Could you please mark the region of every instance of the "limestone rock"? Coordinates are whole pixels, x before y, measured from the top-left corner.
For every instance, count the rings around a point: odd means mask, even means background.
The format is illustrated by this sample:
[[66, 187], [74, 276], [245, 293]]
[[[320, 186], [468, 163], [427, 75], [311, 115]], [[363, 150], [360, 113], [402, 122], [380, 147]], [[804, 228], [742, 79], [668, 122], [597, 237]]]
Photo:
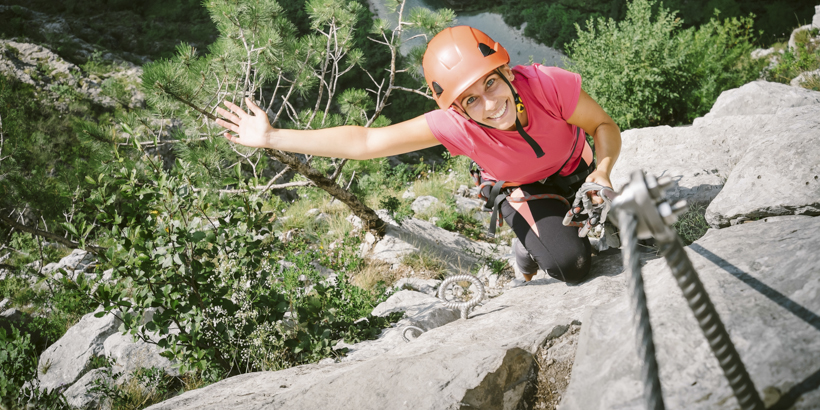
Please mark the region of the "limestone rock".
[[116, 333], [110, 336], [104, 341], [103, 345], [105, 356], [113, 360], [112, 367], [112, 372], [116, 374], [123, 374], [127, 376], [140, 368], [149, 368], [154, 367], [162, 369], [167, 374], [173, 376], [179, 375], [178, 370], [173, 367], [173, 363], [167, 358], [160, 356], [162, 350], [156, 345], [140, 340], [135, 341], [132, 335]]
[[385, 301], [376, 306], [371, 313], [375, 316], [385, 316], [394, 312], [406, 312], [408, 316], [412, 316], [431, 305], [442, 302], [435, 297], [419, 292], [410, 290], [402, 290], [392, 295]]
[[416, 213], [423, 213], [427, 211], [430, 207], [439, 202], [438, 198], [431, 196], [420, 196], [415, 199], [411, 205], [411, 209]]
[[[618, 190], [628, 181], [631, 170], [642, 169], [657, 176], [670, 176], [679, 184], [670, 194], [673, 200], [686, 199], [691, 203], [709, 203], [719, 197], [709, 212], [709, 223], [714, 226], [727, 226], [734, 221], [785, 214], [815, 214], [818, 192], [814, 181], [817, 150], [805, 145], [813, 140], [807, 137], [820, 125], [820, 92], [760, 81], [756, 81], [722, 93], [709, 114], [695, 120], [692, 126], [676, 127], [655, 127], [624, 131], [621, 155], [610, 179]], [[761, 180], [768, 172], [766, 181]], [[773, 168], [776, 161], [780, 167]], [[785, 197], [776, 196], [785, 192]]]
[[[820, 278], [818, 274], [814, 245], [820, 235], [820, 217], [801, 221], [759, 222], [710, 231], [686, 250], [730, 335], [757, 389], [769, 408], [815, 409], [820, 400], [820, 390], [814, 388], [820, 363], [820, 318]], [[659, 260], [650, 262], [643, 268], [648, 304], [667, 409], [735, 409], [737, 404], [722, 372], [665, 262]], [[636, 338], [628, 300], [624, 297], [593, 309], [585, 316], [571, 381], [561, 408], [565, 410], [626, 409], [643, 409], [639, 361], [636, 351]]]
[[68, 330], [65, 335], [50, 346], [41, 355], [39, 361], [38, 378], [43, 388], [52, 389], [72, 384], [87, 372], [92, 357], [102, 355], [104, 341], [110, 336], [115, 333], [121, 322], [113, 314], [107, 314], [100, 318], [93, 317], [95, 313], [89, 313], [81, 318], [79, 322]]
[[812, 26], [816, 28], [820, 28], [820, 5], [816, 5], [818, 6], [815, 6], [815, 14], [813, 17], [812, 22]]
[[[763, 81], [755, 81], [734, 89], [725, 91], [720, 95], [711, 109], [702, 119], [706, 120], [721, 117], [757, 115], [774, 115], [790, 108], [816, 106], [820, 103], [820, 92], [791, 87], [783, 84]], [[693, 125], [698, 126], [698, 119]]]
[[407, 218], [400, 227], [394, 223], [388, 223], [384, 237], [373, 246], [370, 257], [391, 264], [400, 263], [405, 255], [415, 252], [424, 252], [445, 262], [449, 271], [458, 273], [471, 268], [480, 261], [475, 255], [494, 256], [500, 256], [510, 252], [509, 247], [505, 246], [494, 246], [488, 243], [481, 243], [472, 241], [462, 235], [444, 230], [429, 222], [413, 218]]
[[87, 373], [79, 380], [66, 390], [63, 394], [68, 404], [74, 408], [81, 409], [110, 409], [110, 404], [106, 403], [106, 400], [101, 393], [93, 393], [89, 391], [94, 386], [94, 381], [101, 380], [107, 383], [111, 383], [113, 379], [102, 369], [93, 369]]
[[455, 196], [456, 204], [456, 208], [459, 212], [466, 213], [479, 210], [484, 204], [484, 202], [478, 199], [461, 196]]
[[68, 273], [70, 279], [75, 280], [77, 276], [93, 265], [95, 262], [93, 255], [84, 250], [74, 249], [71, 254], [61, 259], [59, 262], [51, 263], [43, 267], [41, 272], [44, 274], [50, 274], [56, 278], [62, 277], [62, 274], [59, 272], [61, 269]]
[[423, 293], [427, 295], [435, 297], [439, 284], [443, 281], [435, 279], [428, 279], [414, 278], [401, 278], [392, 286], [396, 289], [405, 289], [412, 290]]
[[734, 168], [721, 192], [709, 206], [706, 212], [706, 220], [714, 227], [722, 227], [748, 220], [780, 215], [820, 215], [820, 163], [811, 159], [820, 157], [820, 147], [814, 139], [806, 137], [806, 129], [820, 129], [820, 105], [817, 109], [805, 114], [797, 113], [791, 116], [792, 126], [787, 128], [764, 126], [763, 132], [770, 131], [771, 137], [751, 145], [743, 158]]
[[[46, 92], [52, 97], [55, 107], [65, 112], [69, 104], [62, 99], [65, 89], [70, 89], [97, 104], [107, 107], [114, 107], [118, 102], [103, 93], [103, 88], [107, 86], [106, 82], [120, 82], [129, 94], [126, 101], [122, 101], [123, 105], [133, 108], [144, 106], [145, 97], [138, 87], [143, 69], [125, 61], [117, 60], [110, 73], [106, 73], [101, 79], [95, 75], [84, 76], [80, 68], [64, 59], [50, 50], [37, 44], [24, 43], [8, 40], [0, 40], [0, 72], [32, 86], [39, 92]], [[0, 6], [1, 13], [5, 6]]]
[[394, 408], [433, 409], [458, 409], [465, 405], [480, 408], [515, 409], [534, 375], [533, 354], [554, 330], [582, 317], [585, 310], [622, 296], [623, 289], [622, 278], [618, 277], [622, 262], [617, 254], [594, 258], [592, 276], [581, 285], [569, 285], [550, 279], [534, 281], [528, 286], [513, 289], [475, 309], [468, 320], [457, 320], [428, 331], [409, 343], [400, 343], [390, 350], [362, 360], [330, 364], [300, 366], [276, 372], [260, 372], [233, 377], [195, 391], [191, 391], [149, 408], [153, 410], [166, 409], [210, 409], [241, 408], [250, 410], [266, 408], [289, 409], [373, 409]]
[[808, 81], [812, 79], [820, 79], [820, 69], [812, 71], [804, 72], [799, 75], [790, 81], [790, 85], [794, 87], [800, 87], [803, 83]]
[[[377, 340], [366, 341], [352, 345], [341, 343], [336, 347], [345, 347], [349, 349], [348, 354], [339, 361], [343, 362], [368, 360], [405, 344], [402, 334], [407, 326], [414, 326], [426, 331], [443, 326], [460, 318], [460, 311], [445, 307], [443, 301], [435, 297], [418, 292], [407, 290], [403, 290], [393, 295], [374, 309], [372, 314], [376, 316], [382, 316], [395, 312], [405, 312], [405, 317], [389, 329], [385, 329]], [[410, 337], [411, 333], [409, 331], [406, 337]]]

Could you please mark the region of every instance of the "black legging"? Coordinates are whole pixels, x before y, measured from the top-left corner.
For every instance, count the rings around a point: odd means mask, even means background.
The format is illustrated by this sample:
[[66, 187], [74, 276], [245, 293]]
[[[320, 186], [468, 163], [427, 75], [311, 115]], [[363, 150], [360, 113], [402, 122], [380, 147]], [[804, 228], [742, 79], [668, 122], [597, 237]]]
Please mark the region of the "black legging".
[[556, 199], [540, 199], [527, 202], [536, 224], [540, 237], [534, 232], [527, 221], [505, 200], [501, 205], [502, 214], [506, 223], [510, 226], [529, 254], [534, 258], [534, 262], [526, 255], [516, 255], [516, 261], [523, 274], [534, 274], [538, 267], [547, 272], [550, 276], [562, 281], [570, 283], [577, 283], [582, 281], [590, 271], [591, 263], [591, 246], [588, 237], [578, 238], [578, 227], [564, 226], [562, 221], [568, 210], [565, 204]]
[[[553, 277], [564, 282], [573, 283], [582, 282], [591, 269], [591, 246], [588, 237], [578, 238], [578, 227], [564, 226], [562, 222], [569, 208], [564, 203], [556, 199], [538, 199], [527, 202], [540, 236], [535, 234], [527, 220], [514, 209], [506, 199], [501, 204], [501, 212], [506, 223], [510, 226], [533, 259], [525, 255], [516, 255], [516, 262], [523, 274], [534, 274], [539, 267]], [[530, 195], [549, 193], [558, 193], [557, 188], [534, 183], [521, 186], [522, 191]], [[581, 180], [571, 186], [570, 191], [573, 195], [566, 197], [571, 205], [574, 199], [574, 194], [585, 181]], [[573, 174], [582, 172], [588, 168], [584, 161]], [[485, 187], [484, 197], [489, 196], [489, 187]]]

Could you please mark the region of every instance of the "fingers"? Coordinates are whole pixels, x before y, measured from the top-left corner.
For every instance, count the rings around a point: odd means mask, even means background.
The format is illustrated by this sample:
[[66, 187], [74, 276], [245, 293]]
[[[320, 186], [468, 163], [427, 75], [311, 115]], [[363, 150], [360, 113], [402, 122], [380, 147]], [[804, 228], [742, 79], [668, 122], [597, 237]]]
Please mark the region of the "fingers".
[[226, 132], [222, 135], [231, 142], [236, 143], [238, 142], [238, 136], [232, 136], [230, 133]]
[[217, 125], [219, 125], [231, 131], [238, 133], [239, 131], [239, 126], [233, 123], [226, 121], [222, 119], [217, 119], [216, 121]]
[[239, 123], [240, 119], [238, 116], [231, 113], [220, 107], [219, 106], [216, 110], [217, 113], [229, 121], [235, 124]]
[[246, 103], [249, 108], [255, 115], [260, 116], [266, 116], [266, 114], [264, 110], [263, 110], [257, 105], [249, 98], [245, 98]]
[[229, 101], [223, 101], [223, 102], [227, 108], [228, 107], [231, 111], [235, 113], [241, 117], [248, 115], [244, 110], [235, 104]]

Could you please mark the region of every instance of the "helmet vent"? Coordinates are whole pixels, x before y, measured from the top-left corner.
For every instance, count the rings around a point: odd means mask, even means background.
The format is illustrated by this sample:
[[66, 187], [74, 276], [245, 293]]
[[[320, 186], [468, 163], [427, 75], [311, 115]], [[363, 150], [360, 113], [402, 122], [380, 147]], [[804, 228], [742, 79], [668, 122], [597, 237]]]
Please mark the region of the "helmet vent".
[[478, 46], [479, 50], [480, 50], [484, 57], [486, 57], [495, 53], [496, 53], [496, 51], [486, 44], [482, 43], [479, 43]]
[[432, 82], [432, 85], [437, 98], [445, 91], [443, 89], [436, 81]]

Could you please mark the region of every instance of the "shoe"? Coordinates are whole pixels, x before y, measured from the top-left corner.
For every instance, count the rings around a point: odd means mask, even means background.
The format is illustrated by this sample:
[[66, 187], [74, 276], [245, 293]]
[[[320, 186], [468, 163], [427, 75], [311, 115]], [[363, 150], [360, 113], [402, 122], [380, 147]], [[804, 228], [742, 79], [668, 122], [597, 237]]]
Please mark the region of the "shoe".
[[516, 278], [511, 281], [508, 286], [510, 289], [523, 286], [527, 286], [529, 282], [522, 279]]

